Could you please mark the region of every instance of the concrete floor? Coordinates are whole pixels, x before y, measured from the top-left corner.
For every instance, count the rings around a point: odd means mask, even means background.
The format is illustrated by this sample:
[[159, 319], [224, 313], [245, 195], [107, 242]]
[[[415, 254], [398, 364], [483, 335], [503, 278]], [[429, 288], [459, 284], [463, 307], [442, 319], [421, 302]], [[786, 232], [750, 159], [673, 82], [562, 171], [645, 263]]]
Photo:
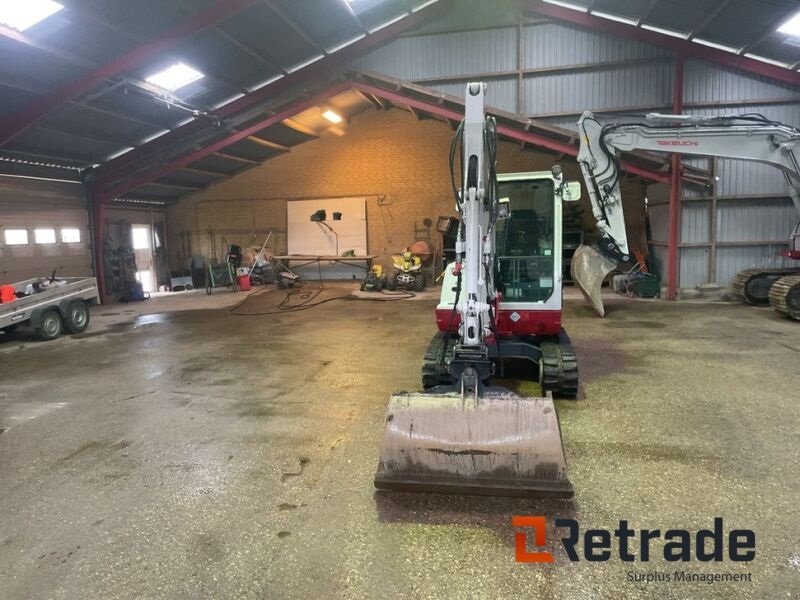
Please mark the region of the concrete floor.
[[[576, 497], [571, 502], [374, 494], [372, 483], [386, 403], [391, 391], [417, 387], [420, 357], [433, 330], [432, 299], [397, 303], [329, 303], [309, 311], [275, 316], [232, 316], [228, 308], [243, 297], [222, 291], [214, 295], [186, 294], [131, 306], [97, 307], [89, 332], [44, 344], [27, 340], [24, 335], [0, 336], [0, 429], [0, 544], [0, 595], [7, 598], [261, 597], [278, 598], [688, 598], [798, 598], [800, 582], [800, 324], [780, 319], [770, 311], [725, 304], [679, 304], [611, 299], [607, 319], [595, 318], [580, 300], [568, 300], [565, 321], [579, 352], [584, 400], [557, 403]], [[576, 516], [582, 527], [613, 527], [624, 518], [635, 528], [708, 528], [721, 515], [729, 528], [752, 528], [757, 534], [757, 559], [749, 565], [662, 562], [659, 550], [651, 563], [571, 563], [557, 550], [554, 565], [515, 564], [512, 514]], [[644, 584], [627, 582], [627, 572], [672, 572], [676, 567], [692, 572], [753, 572], [753, 583]], [[253, 299], [242, 309], [253, 312], [280, 299], [275, 291], [270, 298]]]

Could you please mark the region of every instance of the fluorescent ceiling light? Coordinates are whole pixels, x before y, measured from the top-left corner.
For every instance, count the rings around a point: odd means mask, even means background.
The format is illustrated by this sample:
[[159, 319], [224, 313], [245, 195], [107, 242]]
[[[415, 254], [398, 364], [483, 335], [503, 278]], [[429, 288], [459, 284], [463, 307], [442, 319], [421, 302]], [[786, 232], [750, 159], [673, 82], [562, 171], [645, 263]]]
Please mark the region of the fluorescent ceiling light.
[[175, 91], [187, 85], [204, 77], [202, 73], [181, 62], [179, 62], [167, 68], [146, 78], [147, 82], [170, 91]]
[[62, 5], [51, 0], [0, 0], [0, 23], [22, 32], [63, 9]]
[[324, 54], [320, 54], [309, 59], [305, 61], [291, 67], [287, 70], [290, 74], [312, 64], [324, 58]]
[[692, 41], [699, 44], [707, 46], [713, 48], [725, 51], [738, 54], [739, 49], [734, 47], [710, 41], [705, 39], [699, 38], [694, 38]]
[[105, 162], [109, 161], [119, 157], [129, 152], [135, 148], [132, 147], [126, 147], [106, 157]]
[[778, 33], [786, 34], [791, 36], [800, 38], [800, 13], [797, 13], [791, 18], [780, 26], [777, 30]]
[[592, 15], [614, 21], [632, 25], [636, 25], [637, 21], [629, 18], [609, 13], [598, 11], [592, 11], [591, 13]]
[[253, 92], [258, 90], [284, 77], [282, 74], [278, 74], [253, 85], [248, 88], [248, 92]]
[[428, 1], [415, 7], [412, 9], [412, 13], [415, 13], [437, 2], [439, 0], [428, 0]]
[[585, 13], [589, 10], [585, 7], [558, 0], [542, 0], [549, 4], [553, 4], [559, 6], [570, 9]]
[[340, 50], [366, 37], [366, 35], [362, 33], [333, 47], [327, 48], [327, 53], [331, 54]]
[[332, 123], [337, 124], [342, 121], [342, 117], [331, 109], [327, 109], [322, 112], [322, 116], [326, 119]]
[[401, 20], [411, 13], [402, 13], [389, 20], [378, 25], [368, 30], [368, 34], [373, 34], [380, 30], [393, 24]]
[[644, 24], [641, 26], [643, 30], [644, 29], [652, 31], [673, 37], [684, 39], [688, 37], [687, 33], [680, 32], [668, 29], [666, 29], [649, 25]]
[[781, 67], [788, 68], [790, 67], [790, 64], [788, 63], [773, 59], [768, 58], [763, 56], [750, 53], [743, 54], [746, 58], [750, 58], [756, 60], [770, 64]]

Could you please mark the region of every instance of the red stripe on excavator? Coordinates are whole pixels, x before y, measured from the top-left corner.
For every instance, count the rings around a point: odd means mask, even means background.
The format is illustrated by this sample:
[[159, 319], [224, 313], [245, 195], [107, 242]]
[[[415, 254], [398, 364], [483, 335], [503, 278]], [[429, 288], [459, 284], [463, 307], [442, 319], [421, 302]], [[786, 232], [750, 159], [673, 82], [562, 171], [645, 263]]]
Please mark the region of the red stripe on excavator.
[[[502, 336], [523, 335], [556, 335], [560, 332], [562, 324], [562, 310], [515, 310], [500, 308], [496, 324], [498, 333]], [[437, 325], [439, 331], [457, 333], [460, 322], [460, 315], [447, 308], [436, 308], [435, 313]], [[512, 319], [512, 313], [519, 316], [516, 320]]]

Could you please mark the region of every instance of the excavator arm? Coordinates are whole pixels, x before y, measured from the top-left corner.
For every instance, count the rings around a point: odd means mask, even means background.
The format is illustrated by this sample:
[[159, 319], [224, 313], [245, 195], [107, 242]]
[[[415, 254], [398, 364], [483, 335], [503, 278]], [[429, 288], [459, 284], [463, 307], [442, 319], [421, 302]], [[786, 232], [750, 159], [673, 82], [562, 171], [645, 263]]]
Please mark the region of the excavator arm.
[[[603, 317], [604, 311], [599, 289], [608, 273], [617, 268], [627, 269], [632, 264], [625, 226], [620, 184], [619, 153], [637, 150], [664, 152], [745, 160], [769, 164], [781, 170], [786, 180], [790, 196], [800, 216], [800, 165], [798, 161], [800, 130], [756, 115], [707, 118], [689, 115], [648, 115], [645, 123], [633, 123], [606, 125], [599, 123], [592, 113], [586, 111], [579, 120], [580, 147], [578, 159], [587, 187], [599, 234], [596, 247], [580, 246], [573, 259], [573, 277], [597, 312]], [[791, 251], [800, 252], [800, 223], [792, 235]]]

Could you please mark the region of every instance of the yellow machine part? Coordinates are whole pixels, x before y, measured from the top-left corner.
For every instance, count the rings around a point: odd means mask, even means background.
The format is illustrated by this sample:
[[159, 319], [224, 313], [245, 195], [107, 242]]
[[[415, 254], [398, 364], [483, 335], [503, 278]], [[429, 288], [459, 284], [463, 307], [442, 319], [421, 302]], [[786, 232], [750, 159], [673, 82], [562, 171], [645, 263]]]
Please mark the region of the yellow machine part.
[[593, 247], [581, 244], [576, 250], [572, 258], [570, 270], [573, 279], [593, 308], [601, 317], [605, 315], [605, 310], [602, 299], [601, 292], [602, 283], [610, 272], [617, 268], [617, 263], [603, 255]]
[[502, 388], [490, 388], [479, 398], [464, 398], [457, 392], [435, 393], [398, 393], [391, 397], [387, 413], [379, 463], [375, 478], [375, 487], [385, 490], [503, 496], [548, 497], [573, 497], [574, 491], [568, 477], [557, 414], [551, 397], [522, 397]]

